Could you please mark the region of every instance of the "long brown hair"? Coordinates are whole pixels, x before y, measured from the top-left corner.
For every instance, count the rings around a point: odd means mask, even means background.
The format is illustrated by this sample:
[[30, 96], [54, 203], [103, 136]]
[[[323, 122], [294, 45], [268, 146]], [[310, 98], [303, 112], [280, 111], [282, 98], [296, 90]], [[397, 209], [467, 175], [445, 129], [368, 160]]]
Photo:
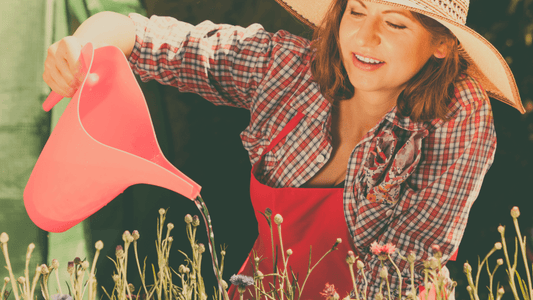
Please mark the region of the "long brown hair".
[[[441, 59], [432, 56], [419, 72], [407, 82], [406, 88], [402, 92], [397, 101], [398, 111], [404, 116], [409, 116], [414, 122], [425, 121], [438, 118], [445, 119], [450, 101], [454, 96], [454, 84], [467, 69], [468, 63], [459, 50], [459, 42], [452, 32], [438, 22], [424, 15], [413, 12], [415, 19], [427, 30], [431, 33], [434, 42], [444, 40], [448, 45], [448, 51], [446, 57]], [[347, 0], [334, 0], [321, 26], [317, 26], [314, 32], [312, 46], [315, 56], [311, 64], [311, 69], [314, 79], [319, 83], [322, 94], [331, 102], [352, 98], [355, 89], [349, 80], [341, 58], [339, 39], [339, 30], [341, 20], [346, 8]]]

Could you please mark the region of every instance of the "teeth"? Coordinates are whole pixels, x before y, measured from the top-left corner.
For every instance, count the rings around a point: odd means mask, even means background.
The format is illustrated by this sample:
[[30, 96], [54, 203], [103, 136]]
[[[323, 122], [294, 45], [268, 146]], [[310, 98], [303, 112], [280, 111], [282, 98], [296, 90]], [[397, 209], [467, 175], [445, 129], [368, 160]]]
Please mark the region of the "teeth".
[[366, 62], [364, 63], [368, 63], [377, 64], [382, 63], [382, 61], [375, 60], [370, 58], [364, 57], [356, 54], [355, 56], [361, 61]]

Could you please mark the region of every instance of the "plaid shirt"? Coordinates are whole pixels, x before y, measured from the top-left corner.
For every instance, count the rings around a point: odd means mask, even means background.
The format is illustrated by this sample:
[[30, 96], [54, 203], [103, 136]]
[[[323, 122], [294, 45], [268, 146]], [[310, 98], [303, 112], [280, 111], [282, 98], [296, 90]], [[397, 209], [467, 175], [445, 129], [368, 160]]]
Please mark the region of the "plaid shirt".
[[[457, 250], [465, 229], [470, 208], [478, 195], [484, 177], [493, 161], [496, 144], [492, 113], [487, 94], [473, 78], [464, 75], [455, 87], [455, 98], [450, 105], [449, 121], [436, 120], [417, 123], [399, 115], [393, 107], [377, 125], [368, 132], [354, 149], [349, 160], [344, 192], [344, 206], [346, 222], [364, 262], [369, 286], [369, 299], [373, 299], [379, 288], [380, 260], [370, 253], [369, 246], [373, 241], [395, 244], [402, 255], [413, 252], [418, 259], [416, 266], [416, 283], [422, 282], [423, 261], [432, 256], [432, 244], [440, 245], [444, 263]], [[149, 19], [136, 14], [129, 14], [136, 26], [136, 42], [129, 61], [133, 70], [145, 81], [154, 79], [162, 84], [176, 86], [181, 92], [195, 92], [216, 105], [227, 105], [248, 109], [251, 114], [250, 125], [240, 134], [252, 164], [258, 161], [264, 149], [299, 110], [306, 115], [291, 133], [266, 154], [256, 176], [262, 183], [274, 187], [299, 187], [315, 175], [326, 164], [332, 153], [331, 138], [329, 133], [331, 105], [320, 92], [319, 86], [312, 79], [310, 64], [312, 57], [309, 41], [283, 31], [268, 33], [257, 23], [246, 28], [226, 25], [217, 25], [207, 21], [195, 26], [171, 18], [154, 16]], [[404, 279], [402, 291], [406, 291], [409, 274], [407, 263], [396, 252], [392, 258], [401, 270]], [[398, 285], [398, 276], [389, 263], [389, 277], [393, 289]], [[360, 271], [357, 277], [358, 286], [363, 286], [363, 277]]]

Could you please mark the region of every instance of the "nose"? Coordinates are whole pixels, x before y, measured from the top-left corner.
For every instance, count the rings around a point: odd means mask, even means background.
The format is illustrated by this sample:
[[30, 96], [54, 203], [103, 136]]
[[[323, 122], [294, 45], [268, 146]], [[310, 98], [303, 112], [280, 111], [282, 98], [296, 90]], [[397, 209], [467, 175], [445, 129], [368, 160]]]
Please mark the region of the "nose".
[[360, 25], [356, 34], [355, 39], [358, 46], [365, 47], [373, 47], [379, 45], [381, 42], [379, 24], [377, 19], [370, 18], [366, 18]]

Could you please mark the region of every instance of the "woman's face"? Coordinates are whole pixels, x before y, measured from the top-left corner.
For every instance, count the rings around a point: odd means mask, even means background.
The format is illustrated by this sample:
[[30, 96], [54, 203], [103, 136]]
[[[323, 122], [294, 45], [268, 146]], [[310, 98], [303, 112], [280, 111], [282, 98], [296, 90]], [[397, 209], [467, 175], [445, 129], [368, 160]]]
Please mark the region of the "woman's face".
[[340, 23], [339, 36], [341, 56], [350, 81], [354, 87], [356, 92], [381, 92], [399, 94], [404, 88], [406, 84], [424, 65], [432, 55], [442, 57], [442, 52], [445, 48], [442, 43], [434, 43], [431, 35], [413, 16], [408, 10], [387, 5], [360, 1], [362, 0], [348, 0], [347, 7]]

